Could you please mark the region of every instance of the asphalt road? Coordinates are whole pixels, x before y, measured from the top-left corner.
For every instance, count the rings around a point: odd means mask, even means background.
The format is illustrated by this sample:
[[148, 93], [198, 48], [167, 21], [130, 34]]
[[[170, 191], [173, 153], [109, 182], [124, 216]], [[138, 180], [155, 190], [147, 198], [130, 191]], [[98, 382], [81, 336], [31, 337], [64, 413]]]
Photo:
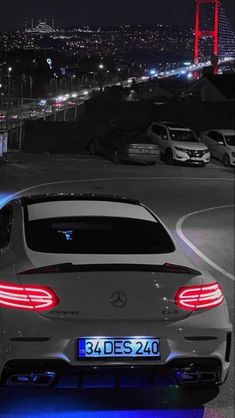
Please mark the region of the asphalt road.
[[[5, 164], [0, 165], [0, 205], [14, 193], [23, 190], [21, 194], [61, 191], [90, 192], [119, 194], [140, 199], [155, 211], [169, 228], [190, 259], [200, 267], [207, 270], [222, 284], [228, 301], [230, 316], [233, 322], [234, 293], [234, 170], [225, 168], [214, 160], [207, 168], [170, 167], [160, 163], [153, 167], [125, 165], [116, 165], [106, 160], [79, 156], [61, 156], [12, 154]], [[204, 390], [196, 394], [191, 391], [185, 394], [174, 388], [164, 388], [160, 391], [152, 390], [122, 390], [116, 391], [108, 390], [70, 391], [29, 391], [0, 389], [0, 418], [38, 417], [68, 418], [72, 417], [87, 418], [125, 418], [156, 418], [234, 418], [234, 375], [232, 366], [228, 379], [219, 392], [211, 393]], [[201, 407], [195, 406], [195, 401], [201, 401]], [[47, 184], [57, 182], [58, 184]]]

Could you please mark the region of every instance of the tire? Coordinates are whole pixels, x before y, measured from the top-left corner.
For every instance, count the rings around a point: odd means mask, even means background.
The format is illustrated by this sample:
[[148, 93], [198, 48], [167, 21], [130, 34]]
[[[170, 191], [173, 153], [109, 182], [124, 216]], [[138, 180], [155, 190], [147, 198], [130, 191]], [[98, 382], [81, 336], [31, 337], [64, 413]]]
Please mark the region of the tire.
[[113, 154], [113, 158], [112, 159], [115, 164], [119, 164], [120, 162], [120, 160], [118, 150], [114, 150]]
[[89, 154], [94, 155], [96, 154], [96, 149], [95, 144], [94, 142], [90, 142], [88, 146], [88, 150]]
[[230, 159], [228, 154], [225, 154], [223, 158], [223, 163], [225, 167], [230, 167]]
[[164, 160], [167, 165], [172, 165], [174, 161], [173, 158], [173, 154], [171, 150], [169, 149], [167, 149], [165, 153]]

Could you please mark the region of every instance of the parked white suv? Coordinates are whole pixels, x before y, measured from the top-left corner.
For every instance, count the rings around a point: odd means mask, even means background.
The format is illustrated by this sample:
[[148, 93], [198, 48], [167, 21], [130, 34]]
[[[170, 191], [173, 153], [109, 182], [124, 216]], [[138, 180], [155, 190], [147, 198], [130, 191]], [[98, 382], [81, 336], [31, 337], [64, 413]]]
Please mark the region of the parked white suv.
[[226, 167], [235, 166], [235, 130], [221, 129], [214, 129], [216, 130], [211, 130], [203, 132], [200, 135], [201, 140], [208, 146], [212, 156], [219, 160], [223, 162]]
[[192, 130], [182, 125], [170, 122], [153, 122], [147, 130], [147, 133], [155, 143], [159, 146], [161, 158], [168, 164], [172, 164], [176, 162], [188, 163], [203, 166], [210, 162], [210, 153], [207, 146], [203, 143], [200, 140]]

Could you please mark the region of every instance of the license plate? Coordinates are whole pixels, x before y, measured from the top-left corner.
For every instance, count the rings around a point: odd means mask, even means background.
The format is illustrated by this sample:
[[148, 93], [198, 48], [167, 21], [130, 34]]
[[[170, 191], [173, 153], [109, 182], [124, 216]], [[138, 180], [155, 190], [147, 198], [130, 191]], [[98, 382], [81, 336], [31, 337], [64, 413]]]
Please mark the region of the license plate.
[[201, 158], [199, 157], [191, 157], [191, 160], [197, 161], [201, 161]]
[[95, 337], [91, 338], [83, 338], [78, 340], [78, 358], [118, 358], [122, 357], [143, 358], [155, 358], [160, 357], [160, 340], [157, 338], [137, 337], [135, 338], [106, 338]]

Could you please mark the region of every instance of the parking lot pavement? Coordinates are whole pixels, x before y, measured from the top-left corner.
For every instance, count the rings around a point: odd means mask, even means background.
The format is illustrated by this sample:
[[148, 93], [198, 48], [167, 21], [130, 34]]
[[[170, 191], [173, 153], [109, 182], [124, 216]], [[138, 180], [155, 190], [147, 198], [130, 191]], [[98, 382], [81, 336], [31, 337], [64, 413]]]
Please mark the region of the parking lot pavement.
[[[59, 162], [64, 160], [68, 161], [87, 160], [103, 160], [103, 158], [95, 155], [85, 154], [62, 154], [40, 153], [34, 153], [14, 152], [10, 152], [5, 156], [0, 158], [0, 167], [6, 164], [21, 164], [25, 163], [31, 164], [38, 163], [55, 162]], [[212, 158], [209, 164], [204, 167], [208, 169], [215, 168], [224, 167], [223, 163], [213, 158]], [[157, 161], [157, 165], [159, 164], [164, 165], [164, 161]]]

